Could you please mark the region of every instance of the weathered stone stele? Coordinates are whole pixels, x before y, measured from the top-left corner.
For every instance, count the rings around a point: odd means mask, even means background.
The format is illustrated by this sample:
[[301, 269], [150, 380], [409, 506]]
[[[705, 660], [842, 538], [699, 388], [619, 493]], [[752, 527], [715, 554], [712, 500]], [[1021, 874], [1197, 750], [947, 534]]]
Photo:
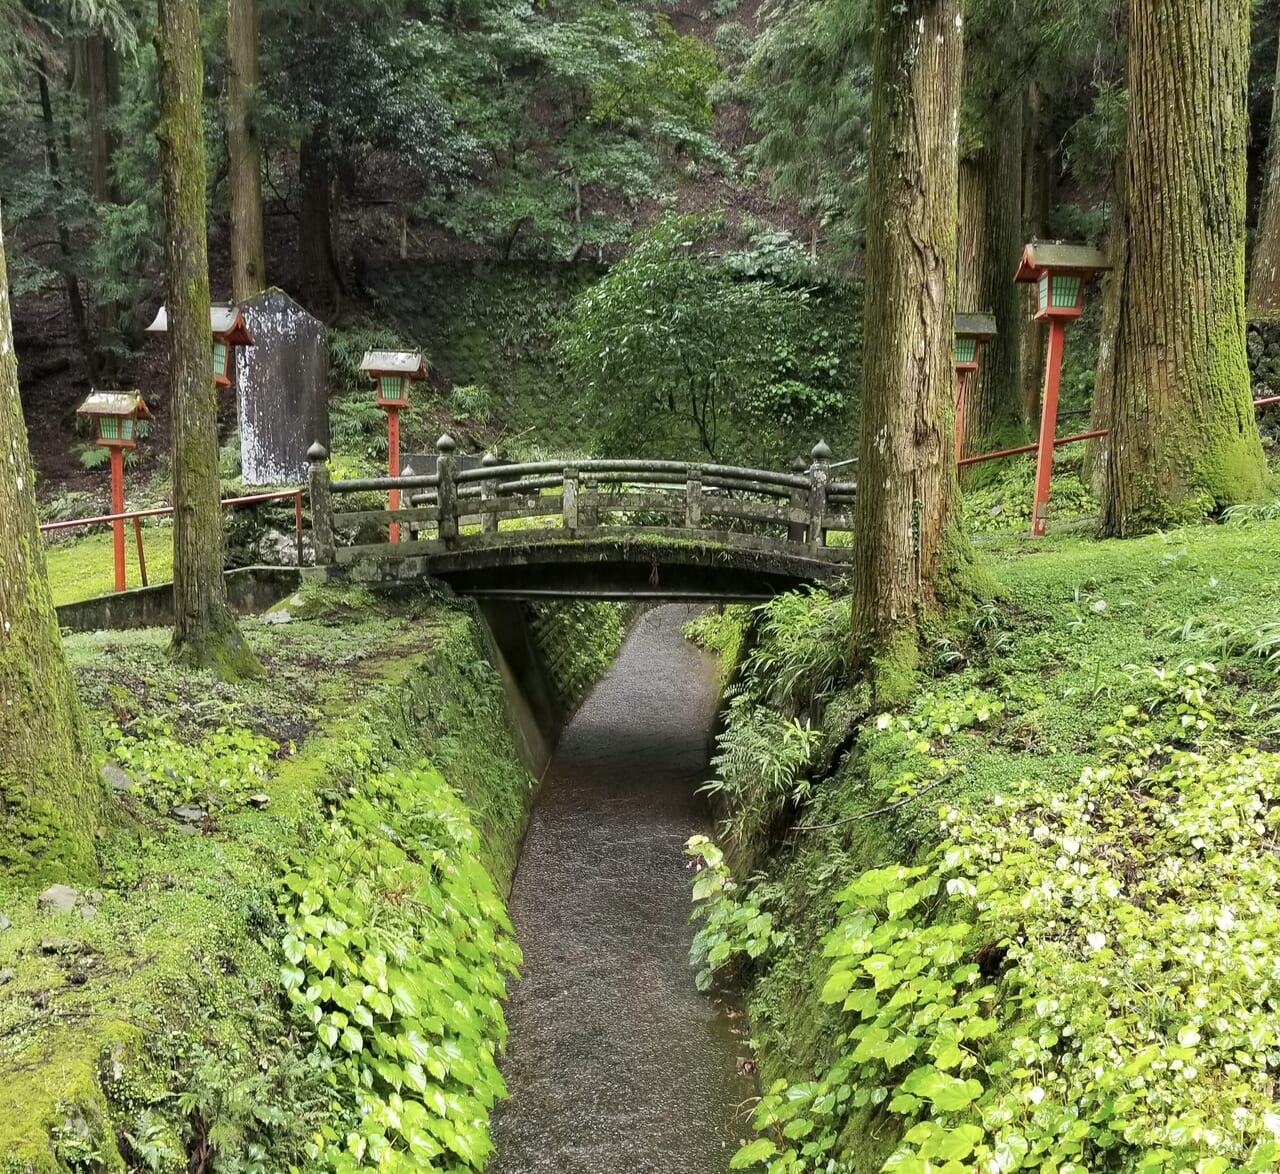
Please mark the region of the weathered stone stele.
[[240, 305], [256, 345], [236, 349], [236, 385], [238, 397], [243, 481], [248, 485], [296, 484], [306, 478], [306, 451], [315, 440], [329, 446], [325, 326], [280, 290], [269, 290]]

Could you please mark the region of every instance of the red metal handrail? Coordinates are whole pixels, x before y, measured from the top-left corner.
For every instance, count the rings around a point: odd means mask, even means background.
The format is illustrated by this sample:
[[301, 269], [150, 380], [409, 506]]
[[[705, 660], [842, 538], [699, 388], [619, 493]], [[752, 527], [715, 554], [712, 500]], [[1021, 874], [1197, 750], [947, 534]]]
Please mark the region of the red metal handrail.
[[[987, 461], [1037, 451], [1038, 445], [1033, 443], [961, 459], [956, 464], [961, 468]], [[1076, 442], [1100, 438], [1109, 434], [1109, 429], [1101, 429], [1055, 439], [1053, 443], [1055, 447]], [[1253, 406], [1257, 408], [1280, 404], [1280, 395], [1253, 400]]]
[[[165, 506], [85, 518], [51, 522], [40, 525], [41, 534], [46, 534], [71, 529], [98, 525], [113, 524], [118, 521], [133, 521], [142, 582], [143, 587], [148, 585], [140, 519], [172, 515], [175, 507]], [[292, 489], [225, 499], [220, 503], [224, 508], [293, 498], [295, 510], [295, 527], [298, 565], [302, 564], [303, 512], [303, 488]]]

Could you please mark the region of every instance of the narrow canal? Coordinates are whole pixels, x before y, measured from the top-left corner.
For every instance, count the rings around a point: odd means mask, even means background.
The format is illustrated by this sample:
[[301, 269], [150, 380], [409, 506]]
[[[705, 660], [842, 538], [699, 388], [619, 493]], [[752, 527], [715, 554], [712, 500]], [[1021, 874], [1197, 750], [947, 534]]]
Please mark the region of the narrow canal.
[[649, 611], [636, 626], [617, 661], [564, 734], [530, 826], [509, 906], [525, 962], [508, 1004], [509, 1044], [503, 1069], [512, 1098], [499, 1109], [493, 1129], [497, 1152], [489, 1168], [499, 1174], [723, 1174], [736, 1147], [739, 1108], [756, 1091], [737, 1063], [750, 1052], [722, 1009], [695, 990], [686, 955], [692, 936], [683, 842], [711, 822], [695, 790], [707, 776], [707, 740], [715, 709], [715, 665], [680, 636], [689, 607], [668, 606]]

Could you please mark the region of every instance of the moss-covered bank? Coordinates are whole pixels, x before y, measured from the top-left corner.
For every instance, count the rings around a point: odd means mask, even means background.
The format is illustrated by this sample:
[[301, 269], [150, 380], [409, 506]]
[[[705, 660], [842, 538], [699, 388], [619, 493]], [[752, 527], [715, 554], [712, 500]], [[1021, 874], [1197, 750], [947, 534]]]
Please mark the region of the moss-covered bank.
[[[356, 1053], [323, 1048], [327, 1023], [291, 1006], [280, 983], [286, 925], [315, 912], [286, 899], [285, 874], [309, 876], [340, 858], [366, 861], [347, 882], [366, 887], [343, 898], [341, 885], [323, 898], [377, 911], [379, 931], [422, 936], [446, 913], [433, 904], [438, 868], [466, 874], [475, 940], [491, 942], [491, 967], [510, 965], [499, 895], [508, 887], [536, 783], [515, 752], [503, 691], [473, 611], [425, 599], [391, 607], [361, 593], [322, 592], [289, 601], [292, 623], [253, 623], [248, 633], [269, 677], [232, 686], [165, 660], [166, 631], [75, 637], [67, 643], [88, 707], [128, 766], [132, 781], [116, 773], [118, 817], [100, 841], [101, 879], [66, 912], [43, 912], [32, 887], [0, 886], [0, 993], [0, 1171], [217, 1169], [277, 1171], [306, 1165], [318, 1134], [342, 1114], [365, 1125], [342, 1073]], [[370, 1057], [375, 1032], [407, 1018], [393, 979], [381, 996], [375, 970], [368, 989]], [[445, 1108], [428, 1140], [467, 1166], [461, 1129], [443, 1143]], [[427, 1019], [440, 1045], [466, 1037], [462, 1026]], [[347, 994], [327, 988], [312, 1001], [342, 1016]], [[432, 1069], [421, 1089], [449, 1089], [459, 1072]], [[340, 973], [338, 945], [332, 957], [308, 958], [319, 974]], [[487, 1010], [492, 1045], [501, 1040], [501, 1013]], [[365, 1002], [349, 1007], [352, 1029], [364, 1023]], [[373, 1167], [378, 1144], [371, 1134], [364, 1156]], [[345, 1153], [349, 1139], [340, 1136], [328, 1150]], [[348, 929], [366, 939], [353, 911]], [[340, 920], [329, 905], [325, 933]], [[389, 1151], [378, 1168], [398, 1169]], [[408, 1150], [407, 1131], [392, 1148]]]
[[889, 714], [869, 711], [860, 690], [840, 685], [839, 655], [819, 656], [842, 621], [839, 599], [772, 605], [752, 616], [739, 697], [720, 743], [721, 792], [735, 800], [738, 886], [720, 903], [714, 873], [703, 886], [707, 915], [698, 961], [745, 985], [764, 1092], [757, 1142], [741, 1158], [741, 1168], [873, 1174], [895, 1153], [893, 1169], [998, 1170], [1213, 1170], [1274, 1168], [1274, 1118], [1264, 1111], [1275, 1062], [1242, 1046], [1277, 1030], [1263, 957], [1275, 949], [1271, 838], [1280, 813], [1280, 746], [1274, 653], [1280, 646], [1271, 586], [1280, 570], [1280, 530], [1269, 509], [1238, 525], [1199, 527], [1123, 544], [1060, 536], [1032, 546], [1017, 538], [985, 548], [1004, 595], [957, 627], [936, 629], [911, 699]]

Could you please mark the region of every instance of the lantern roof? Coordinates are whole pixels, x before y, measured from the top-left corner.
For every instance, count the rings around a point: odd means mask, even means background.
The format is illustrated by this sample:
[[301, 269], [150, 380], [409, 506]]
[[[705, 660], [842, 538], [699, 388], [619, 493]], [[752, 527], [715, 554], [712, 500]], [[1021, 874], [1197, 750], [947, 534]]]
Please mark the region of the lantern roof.
[[[217, 338], [231, 345], [250, 346], [254, 345], [254, 340], [247, 326], [243, 314], [237, 306], [226, 304], [212, 304], [210, 311], [210, 321], [211, 333]], [[162, 305], [153, 321], [145, 330], [149, 333], [168, 333], [167, 308]]]
[[997, 329], [995, 315], [988, 313], [956, 313], [955, 318], [955, 326], [954, 331], [957, 336], [974, 338], [984, 342], [997, 335]]
[[361, 371], [368, 372], [376, 382], [378, 376], [383, 374], [402, 375], [414, 381], [426, 381], [426, 370], [421, 353], [416, 351], [394, 351], [370, 350], [364, 355], [360, 367]]
[[1015, 282], [1034, 282], [1044, 270], [1090, 274], [1109, 271], [1112, 267], [1103, 252], [1091, 246], [1032, 240], [1025, 248], [1015, 278]]
[[138, 391], [124, 391], [108, 392], [94, 390], [78, 409], [76, 414], [97, 417], [101, 416], [130, 417], [141, 419], [152, 419], [152, 414]]

